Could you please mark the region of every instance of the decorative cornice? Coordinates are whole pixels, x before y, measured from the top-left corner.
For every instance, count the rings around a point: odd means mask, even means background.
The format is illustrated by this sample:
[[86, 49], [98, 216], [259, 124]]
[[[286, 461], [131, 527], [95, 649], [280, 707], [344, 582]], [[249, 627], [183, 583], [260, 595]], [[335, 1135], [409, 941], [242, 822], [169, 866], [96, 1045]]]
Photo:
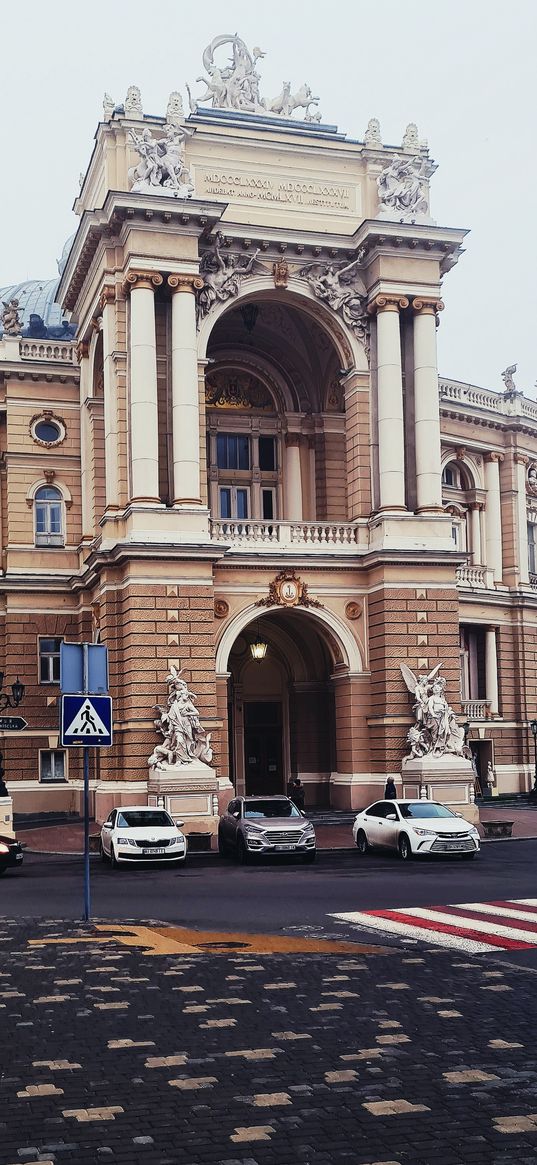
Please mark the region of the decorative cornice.
[[184, 273], [186, 274], [172, 274], [167, 276], [167, 283], [173, 292], [184, 292], [194, 294], [196, 290], [200, 290], [204, 285], [204, 280], [198, 275]]
[[403, 295], [395, 295], [379, 294], [367, 306], [367, 310], [369, 314], [374, 314], [378, 312], [390, 311], [395, 312], [408, 308], [409, 304], [408, 298]]
[[158, 272], [132, 271], [126, 275], [123, 285], [123, 289], [125, 293], [134, 289], [142, 288], [154, 291], [163, 284], [163, 276]]
[[416, 314], [436, 316], [438, 312], [444, 310], [444, 304], [442, 300], [433, 298], [415, 297], [412, 302], [412, 306], [413, 310]]

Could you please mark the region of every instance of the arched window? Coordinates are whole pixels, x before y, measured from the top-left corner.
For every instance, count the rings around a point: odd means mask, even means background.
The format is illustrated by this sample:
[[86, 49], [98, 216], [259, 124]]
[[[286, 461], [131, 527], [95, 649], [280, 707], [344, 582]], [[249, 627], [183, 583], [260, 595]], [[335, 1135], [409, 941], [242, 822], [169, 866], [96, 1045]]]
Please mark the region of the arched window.
[[35, 546], [64, 546], [64, 523], [63, 500], [60, 490], [56, 487], [47, 485], [41, 487], [36, 491], [34, 499], [35, 503]]

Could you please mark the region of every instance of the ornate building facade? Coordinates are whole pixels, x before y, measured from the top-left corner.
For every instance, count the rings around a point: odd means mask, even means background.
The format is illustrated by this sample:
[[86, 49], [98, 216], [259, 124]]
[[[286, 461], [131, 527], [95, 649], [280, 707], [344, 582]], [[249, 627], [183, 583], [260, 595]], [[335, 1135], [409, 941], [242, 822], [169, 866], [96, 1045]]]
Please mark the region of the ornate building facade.
[[[0, 346], [0, 521], [3, 672], [25, 683], [25, 734], [3, 734], [6, 778], [16, 811], [79, 809], [82, 783], [78, 752], [62, 750], [58, 742], [59, 642], [98, 638], [109, 647], [115, 745], [93, 759], [91, 782], [96, 817], [101, 821], [113, 805], [147, 799], [148, 757], [155, 748], [154, 706], [164, 696], [169, 669], [182, 669], [211, 740], [221, 803], [236, 792], [283, 792], [291, 773], [301, 776], [308, 804], [358, 807], [379, 793], [389, 773], [399, 777], [412, 712], [399, 664], [427, 672], [442, 660], [449, 699], [460, 715], [482, 779], [491, 761], [498, 791], [525, 790], [532, 784], [533, 746], [529, 723], [537, 708], [537, 404], [518, 392], [508, 369], [503, 393], [438, 378], [436, 347], [443, 278], [461, 255], [465, 231], [437, 226], [430, 214], [429, 185], [435, 166], [412, 124], [398, 149], [382, 144], [378, 122], [371, 121], [361, 142], [324, 123], [308, 86], [266, 102], [259, 93], [258, 57], [238, 38], [216, 38], [204, 53], [208, 89], [185, 117], [180, 96], [172, 93], [165, 118], [144, 115], [138, 89], [119, 107], [108, 96], [75, 208], [80, 223], [62, 258], [60, 281], [2, 289], [4, 331]], [[227, 40], [234, 55], [226, 69], [217, 63]]]

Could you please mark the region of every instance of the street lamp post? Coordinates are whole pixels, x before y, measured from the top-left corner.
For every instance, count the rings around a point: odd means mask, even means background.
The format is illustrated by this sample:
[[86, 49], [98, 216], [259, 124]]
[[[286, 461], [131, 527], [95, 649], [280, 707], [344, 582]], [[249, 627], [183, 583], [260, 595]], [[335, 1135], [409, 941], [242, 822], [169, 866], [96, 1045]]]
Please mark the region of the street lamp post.
[[[3, 692], [4, 680], [4, 673], [0, 671], [0, 712], [4, 711], [8, 708], [18, 707], [21, 703], [24, 697], [25, 691], [25, 686], [20, 680], [18, 676], [16, 680], [11, 686], [11, 693]], [[5, 771], [3, 760], [3, 751], [0, 751], [0, 796], [9, 796], [7, 788], [4, 781]]]
[[530, 723], [530, 728], [533, 736], [534, 744], [534, 785], [530, 795], [537, 796], [537, 719], [533, 719]]

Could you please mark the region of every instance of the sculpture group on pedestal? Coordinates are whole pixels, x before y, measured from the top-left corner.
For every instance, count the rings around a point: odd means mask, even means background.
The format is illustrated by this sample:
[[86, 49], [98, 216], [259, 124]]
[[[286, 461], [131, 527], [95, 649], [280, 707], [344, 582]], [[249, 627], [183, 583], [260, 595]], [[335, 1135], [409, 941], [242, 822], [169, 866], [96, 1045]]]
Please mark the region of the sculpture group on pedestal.
[[161, 715], [153, 722], [163, 738], [162, 743], [158, 744], [148, 759], [148, 764], [158, 769], [187, 764], [193, 761], [201, 761], [208, 764], [212, 761], [212, 749], [210, 745], [210, 737], [201, 726], [199, 714], [194, 702], [195, 698], [182, 678], [181, 673], [176, 667], [172, 667], [166, 679], [169, 689], [167, 707], [155, 706]]
[[156, 139], [147, 127], [138, 135], [134, 130], [130, 130], [130, 137], [134, 148], [141, 158], [136, 166], [130, 168], [128, 175], [132, 185], [131, 190], [135, 193], [156, 193], [160, 192], [180, 198], [190, 198], [194, 192], [194, 184], [185, 160], [185, 140], [195, 132], [185, 126], [175, 123], [166, 125], [164, 137]]
[[19, 312], [19, 300], [15, 298], [8, 301], [3, 301], [3, 310], [0, 314], [0, 320], [4, 335], [11, 336], [20, 336], [22, 331], [22, 325]]
[[416, 759], [427, 755], [438, 757], [448, 754], [465, 757], [465, 738], [464, 729], [458, 725], [454, 711], [447, 702], [445, 695], [446, 681], [437, 674], [442, 665], [440, 662], [428, 675], [416, 676], [407, 664], [401, 664], [400, 667], [405, 683], [415, 700], [413, 708], [417, 723], [411, 727], [407, 735], [407, 741], [410, 746], [410, 756]]
[[[319, 98], [313, 96], [310, 86], [303, 84], [293, 95], [290, 81], [283, 82], [280, 94], [271, 101], [267, 101], [260, 96], [260, 76], [256, 69], [257, 61], [266, 55], [256, 46], [251, 54], [242, 39], [236, 35], [223, 34], [214, 38], [203, 53], [203, 63], [207, 75], [196, 79], [207, 87], [200, 97], [193, 97], [187, 85], [192, 114], [196, 113], [199, 105], [210, 102], [211, 108], [290, 118], [295, 110], [301, 108], [305, 109], [304, 121], [320, 121], [321, 116], [318, 111], [310, 113], [310, 107], [318, 105]], [[221, 67], [215, 64], [214, 55], [217, 49], [226, 44], [231, 44], [232, 55], [227, 66]]]
[[429, 178], [435, 167], [426, 157], [402, 157], [396, 154], [378, 177], [377, 182], [379, 205], [377, 217], [402, 222], [430, 221], [428, 203], [424, 181]]

